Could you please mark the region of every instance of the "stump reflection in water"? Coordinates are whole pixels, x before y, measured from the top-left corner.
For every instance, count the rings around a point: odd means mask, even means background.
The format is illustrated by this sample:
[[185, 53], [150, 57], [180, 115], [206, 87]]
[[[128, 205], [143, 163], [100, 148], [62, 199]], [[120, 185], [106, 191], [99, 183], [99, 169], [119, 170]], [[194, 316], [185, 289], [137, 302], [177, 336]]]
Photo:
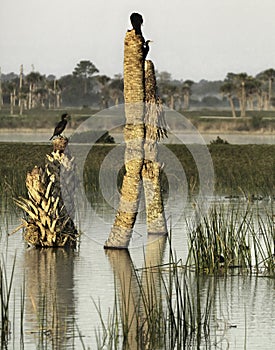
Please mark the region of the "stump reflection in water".
[[25, 258], [24, 260], [26, 273], [25, 277], [26, 313], [28, 328], [25, 333], [25, 342], [30, 341], [35, 343], [38, 349], [44, 349], [48, 348], [59, 350], [73, 348], [73, 338], [75, 323], [74, 319], [75, 311], [74, 280], [73, 274], [74, 268], [74, 258], [75, 252], [70, 249], [63, 248], [43, 249], [38, 249], [30, 248], [25, 251]]
[[167, 239], [166, 235], [155, 237], [151, 239], [146, 248], [145, 259], [145, 265], [142, 271], [141, 277], [135, 269], [128, 249], [120, 250], [105, 250], [114, 272], [117, 291], [119, 299], [120, 313], [119, 317], [121, 322], [122, 335], [124, 340], [123, 348], [131, 350], [146, 349], [152, 349], [161, 346], [162, 337], [161, 335], [163, 323], [161, 321], [163, 317], [162, 311], [161, 282], [161, 275], [158, 269], [162, 263]]

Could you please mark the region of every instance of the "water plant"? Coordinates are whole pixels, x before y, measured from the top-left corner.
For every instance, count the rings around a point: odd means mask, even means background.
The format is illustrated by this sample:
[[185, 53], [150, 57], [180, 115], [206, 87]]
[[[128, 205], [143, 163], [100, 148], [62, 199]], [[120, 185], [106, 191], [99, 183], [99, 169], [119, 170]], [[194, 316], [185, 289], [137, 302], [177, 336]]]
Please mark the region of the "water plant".
[[7, 273], [7, 268], [4, 261], [0, 261], [0, 293], [1, 315], [1, 348], [3, 348], [6, 344], [9, 338], [11, 330], [10, 324], [9, 313], [10, 297], [11, 297], [13, 277], [14, 277], [15, 263], [16, 259], [14, 257], [14, 259], [9, 279]]
[[199, 221], [189, 224], [188, 234], [189, 238], [189, 252], [187, 260], [187, 264], [200, 274], [228, 273], [237, 268], [239, 272], [246, 273], [258, 273], [263, 272], [270, 275], [274, 275], [275, 271], [274, 250], [274, 244], [275, 240], [274, 231], [274, 219], [271, 202], [271, 211], [265, 207], [260, 208], [255, 204], [247, 203], [245, 210], [241, 209], [240, 204], [220, 205], [213, 205], [208, 214], [200, 217]]
[[249, 242], [247, 238], [247, 234], [248, 228], [247, 223], [251, 218], [248, 206], [244, 212], [240, 213], [239, 208], [232, 207], [226, 211], [224, 206], [220, 206], [214, 205], [210, 210], [209, 214], [201, 217], [199, 222], [191, 223], [188, 230], [189, 240], [189, 255], [187, 260], [187, 264], [193, 265], [197, 273], [211, 273], [235, 267], [247, 269], [251, 269], [251, 260]]

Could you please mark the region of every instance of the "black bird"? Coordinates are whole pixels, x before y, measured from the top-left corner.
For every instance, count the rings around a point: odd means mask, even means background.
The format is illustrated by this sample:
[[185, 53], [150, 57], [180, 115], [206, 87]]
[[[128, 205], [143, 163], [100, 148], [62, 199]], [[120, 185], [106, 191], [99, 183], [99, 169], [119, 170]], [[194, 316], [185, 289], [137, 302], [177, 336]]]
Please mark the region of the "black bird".
[[143, 56], [144, 60], [145, 60], [149, 51], [149, 43], [153, 41], [149, 40], [146, 40], [146, 41], [143, 45]]
[[138, 34], [142, 36], [141, 25], [143, 24], [143, 20], [142, 16], [138, 13], [132, 13], [130, 17], [130, 20], [134, 30], [135, 30], [135, 32], [138, 36]]
[[69, 118], [69, 115], [67, 113], [63, 113], [61, 117], [61, 121], [59, 121], [54, 130], [53, 136], [50, 139], [51, 141], [54, 136], [60, 136], [61, 134], [64, 130], [67, 124], [67, 118]]

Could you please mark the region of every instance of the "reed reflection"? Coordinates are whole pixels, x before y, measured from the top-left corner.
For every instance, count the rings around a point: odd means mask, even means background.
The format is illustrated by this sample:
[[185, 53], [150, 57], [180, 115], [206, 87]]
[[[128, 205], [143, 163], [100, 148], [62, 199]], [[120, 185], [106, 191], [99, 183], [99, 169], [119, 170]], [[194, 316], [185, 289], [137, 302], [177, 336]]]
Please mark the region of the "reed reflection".
[[73, 348], [73, 337], [75, 308], [74, 301], [74, 281], [73, 277], [74, 255], [73, 251], [60, 248], [50, 248], [48, 249], [32, 249], [26, 250], [25, 255], [26, 303], [26, 322], [28, 330], [27, 334], [32, 338], [30, 341], [35, 341], [38, 348], [43, 348], [48, 345], [53, 349], [66, 349]]

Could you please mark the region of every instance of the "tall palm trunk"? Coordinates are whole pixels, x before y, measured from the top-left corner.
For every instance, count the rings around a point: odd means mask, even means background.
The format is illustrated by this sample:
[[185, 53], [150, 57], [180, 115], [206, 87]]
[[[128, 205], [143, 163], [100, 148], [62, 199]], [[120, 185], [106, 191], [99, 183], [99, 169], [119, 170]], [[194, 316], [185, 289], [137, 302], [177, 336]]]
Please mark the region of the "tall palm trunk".
[[145, 61], [145, 90], [146, 102], [145, 125], [146, 134], [144, 146], [145, 158], [142, 173], [143, 184], [146, 204], [147, 228], [149, 234], [166, 234], [167, 232], [166, 222], [165, 218], [161, 191], [160, 176], [160, 165], [158, 161], [158, 150], [157, 141], [162, 135], [164, 128], [162, 124], [161, 126], [163, 112], [162, 107], [158, 102], [156, 94], [156, 81], [154, 67], [152, 61]]
[[244, 117], [246, 116], [246, 99], [245, 84], [243, 81], [241, 84], [241, 94], [240, 103], [241, 115], [239, 116]]
[[125, 168], [126, 172], [123, 181], [119, 206], [109, 237], [105, 244], [105, 248], [127, 248], [130, 240], [138, 209], [140, 195], [141, 177], [141, 173], [144, 161], [144, 147], [143, 149], [145, 131], [144, 122], [144, 70], [143, 47], [143, 41], [141, 36], [135, 34], [135, 30], [131, 30], [126, 33], [124, 45], [124, 90], [125, 108], [126, 124], [124, 128], [124, 137], [126, 146], [125, 153]]
[[23, 65], [21, 65], [20, 68], [20, 73], [19, 90], [19, 103], [18, 101], [20, 111], [19, 114], [22, 115], [23, 113], [23, 109], [24, 105], [23, 100], [23, 94], [22, 90], [23, 86]]
[[232, 117], [235, 118], [236, 118], [236, 113], [234, 104], [233, 99], [231, 95], [228, 95], [228, 98], [230, 105], [232, 113]]

